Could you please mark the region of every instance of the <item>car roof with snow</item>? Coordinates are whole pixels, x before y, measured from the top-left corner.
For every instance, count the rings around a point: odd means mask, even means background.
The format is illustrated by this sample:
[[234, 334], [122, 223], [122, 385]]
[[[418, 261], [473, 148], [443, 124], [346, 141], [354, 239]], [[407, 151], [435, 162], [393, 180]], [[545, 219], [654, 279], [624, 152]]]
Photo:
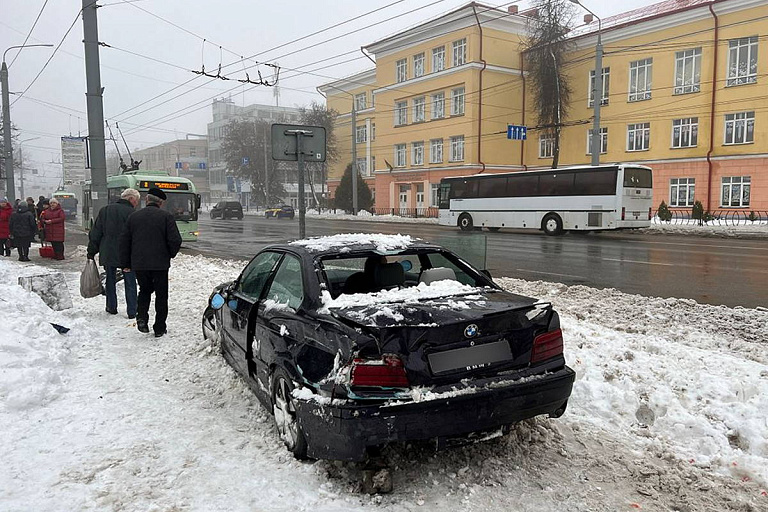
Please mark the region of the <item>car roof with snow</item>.
[[372, 252], [380, 254], [396, 254], [408, 249], [436, 249], [443, 250], [444, 248], [438, 245], [425, 242], [407, 235], [368, 234], [360, 233], [353, 234], [341, 234], [297, 240], [286, 244], [274, 245], [270, 248], [282, 248], [300, 251], [313, 255], [334, 254], [339, 254], [357, 252]]

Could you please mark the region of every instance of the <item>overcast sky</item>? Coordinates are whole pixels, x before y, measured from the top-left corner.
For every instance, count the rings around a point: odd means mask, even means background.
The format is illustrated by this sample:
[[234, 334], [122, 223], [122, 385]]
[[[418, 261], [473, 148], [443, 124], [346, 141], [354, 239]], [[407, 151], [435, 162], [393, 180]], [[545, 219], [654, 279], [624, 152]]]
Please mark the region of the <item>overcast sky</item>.
[[[373, 66], [359, 51], [359, 47], [468, 3], [464, 0], [313, 0], [273, 1], [254, 0], [101, 0], [99, 12], [99, 40], [113, 47], [100, 49], [105, 119], [119, 122], [132, 150], [184, 137], [189, 133], [204, 134], [211, 119], [211, 98], [230, 96], [237, 104], [275, 103], [271, 87], [242, 86], [236, 82], [199, 77], [188, 70], [199, 70], [204, 59], [206, 71], [215, 71], [220, 62], [227, 64], [246, 56], [262, 62], [277, 62], [281, 65], [280, 106], [303, 106], [322, 99], [314, 87]], [[11, 94], [12, 123], [19, 128], [26, 156], [30, 156], [35, 167], [54, 169], [45, 163], [60, 160], [60, 135], [87, 134], [81, 0], [49, 0], [27, 44], [44, 43], [58, 45], [72, 24], [71, 30], [42, 74], [29, 86], [54, 51], [50, 48], [25, 48], [9, 68], [10, 92], [19, 93], [30, 87], [22, 98]], [[0, 50], [22, 44], [46, 0], [0, 0]], [[585, 0], [592, 10], [603, 17], [655, 2], [644, 0]], [[273, 48], [378, 9], [371, 14], [282, 48]], [[244, 78], [243, 63], [228, 66], [222, 73], [235, 78]], [[9, 51], [5, 60], [10, 66], [17, 50]], [[511, 3], [494, 1], [486, 3], [504, 8]], [[149, 100], [175, 87], [179, 88], [153, 101]], [[252, 79], [256, 77], [255, 67], [248, 71]], [[253, 60], [245, 60], [245, 66], [254, 66]], [[522, 10], [529, 0], [518, 2]], [[262, 67], [262, 75], [272, 71]]]

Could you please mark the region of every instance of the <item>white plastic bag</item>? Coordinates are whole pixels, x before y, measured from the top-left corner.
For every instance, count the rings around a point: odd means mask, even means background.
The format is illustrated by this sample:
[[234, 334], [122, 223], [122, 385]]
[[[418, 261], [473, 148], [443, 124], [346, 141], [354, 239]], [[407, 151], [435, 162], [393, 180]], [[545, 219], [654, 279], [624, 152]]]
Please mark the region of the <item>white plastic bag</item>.
[[80, 293], [83, 298], [91, 298], [100, 295], [102, 291], [102, 287], [99, 272], [95, 261], [91, 259], [87, 259], [86, 264], [80, 276]]

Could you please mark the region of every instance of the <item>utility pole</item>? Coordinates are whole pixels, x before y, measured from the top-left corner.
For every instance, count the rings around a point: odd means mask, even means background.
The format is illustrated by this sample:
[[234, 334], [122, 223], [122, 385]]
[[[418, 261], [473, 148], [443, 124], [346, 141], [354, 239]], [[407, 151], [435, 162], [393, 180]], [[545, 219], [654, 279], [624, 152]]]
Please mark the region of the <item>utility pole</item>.
[[352, 203], [353, 215], [357, 215], [358, 211], [358, 177], [356, 139], [356, 104], [354, 95], [352, 95], [352, 108], [351, 113], [352, 135]]
[[103, 88], [101, 87], [100, 74], [98, 29], [96, 0], [82, 0], [82, 13], [84, 33], [85, 61], [86, 68], [88, 128], [89, 150], [91, 173], [91, 194], [94, 218], [107, 203], [107, 179], [103, 109]]
[[264, 128], [264, 167], [264, 176], [265, 198], [265, 203], [264, 205], [265, 209], [270, 207], [268, 194], [269, 186], [268, 154], [267, 133], [266, 125]]
[[24, 181], [24, 163], [22, 150], [22, 146], [19, 144], [20, 166], [19, 170], [20, 190], [20, 196], [23, 200], [25, 198]]
[[7, 197], [13, 205], [16, 199], [15, 192], [12, 145], [11, 138], [11, 129], [8, 81], [8, 71], [4, 58], [0, 70], [0, 81], [2, 85], [3, 134], [4, 144], [3, 157], [4, 155], [4, 166], [6, 177], [6, 191]]

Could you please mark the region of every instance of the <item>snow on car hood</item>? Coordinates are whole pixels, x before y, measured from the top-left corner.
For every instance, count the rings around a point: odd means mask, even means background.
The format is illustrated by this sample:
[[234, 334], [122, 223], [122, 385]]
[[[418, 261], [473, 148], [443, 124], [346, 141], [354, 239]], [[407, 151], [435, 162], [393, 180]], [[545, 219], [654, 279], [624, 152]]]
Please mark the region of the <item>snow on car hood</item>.
[[355, 234], [339, 234], [330, 236], [318, 237], [291, 242], [291, 245], [296, 245], [305, 247], [310, 250], [317, 251], [326, 251], [336, 249], [342, 249], [358, 245], [374, 245], [376, 252], [385, 253], [402, 250], [406, 248], [418, 240], [406, 235], [394, 235], [357, 233]]

